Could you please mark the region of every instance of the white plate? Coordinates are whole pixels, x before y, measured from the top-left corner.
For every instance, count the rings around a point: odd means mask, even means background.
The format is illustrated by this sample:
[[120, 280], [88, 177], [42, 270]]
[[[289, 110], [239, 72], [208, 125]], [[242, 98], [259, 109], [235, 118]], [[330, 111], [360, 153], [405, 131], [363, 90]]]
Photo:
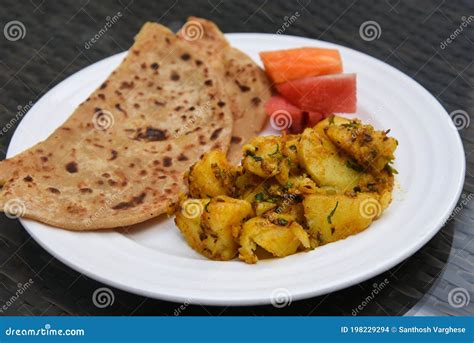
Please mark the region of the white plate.
[[[379, 220], [362, 233], [316, 249], [307, 253], [301, 253], [282, 259], [264, 260], [255, 265], [248, 265], [239, 261], [223, 262], [210, 261], [196, 253], [186, 244], [171, 219], [161, 218], [143, 224], [126, 234], [113, 231], [80, 233], [53, 228], [31, 220], [21, 219], [22, 224], [38, 243], [59, 260], [88, 276], [118, 288], [150, 297], [180, 302], [220, 305], [268, 304], [277, 296], [294, 300], [320, 295], [353, 285], [385, 271], [408, 257], [419, 249], [439, 230], [452, 211], [458, 199], [464, 182], [465, 160], [461, 140], [449, 116], [433, 96], [409, 77], [390, 66], [365, 54], [340, 46], [320, 41], [291, 36], [260, 34], [228, 34], [229, 41], [257, 61], [259, 51], [308, 46], [340, 48], [346, 72], [357, 72], [358, 94], [358, 116], [381, 129], [389, 129], [399, 142], [395, 167], [399, 172], [393, 203]], [[74, 108], [90, 94], [123, 59], [123, 53], [105, 59], [86, 68], [63, 81], [38, 101], [21, 122], [11, 141], [7, 156], [13, 156], [45, 138], [70, 115]]]

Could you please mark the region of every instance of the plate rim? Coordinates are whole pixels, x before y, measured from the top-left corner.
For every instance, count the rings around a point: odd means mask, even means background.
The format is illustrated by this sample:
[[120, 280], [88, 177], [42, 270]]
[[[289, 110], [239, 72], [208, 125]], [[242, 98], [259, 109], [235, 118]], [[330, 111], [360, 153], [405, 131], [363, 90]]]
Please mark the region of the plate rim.
[[[391, 255], [377, 268], [370, 269], [363, 274], [359, 274], [333, 286], [329, 285], [324, 288], [315, 291], [291, 292], [291, 300], [299, 300], [325, 294], [343, 289], [369, 279], [386, 271], [405, 260], [418, 251], [432, 238], [437, 234], [452, 212], [457, 203], [462, 192], [465, 179], [465, 172], [466, 164], [464, 148], [460, 135], [451, 120], [450, 127], [455, 132], [456, 144], [464, 157], [460, 159], [461, 165], [459, 171], [462, 176], [458, 180], [456, 195], [451, 201], [440, 221], [424, 236], [416, 240], [416, 244], [407, 249], [399, 249], [400, 253]], [[227, 300], [195, 297], [191, 299], [181, 295], [156, 292], [151, 292], [138, 288], [133, 285], [126, 285], [107, 278], [88, 270], [64, 257], [51, 248], [43, 241], [36, 236], [33, 230], [29, 229], [27, 223], [30, 219], [19, 218], [21, 224], [34, 240], [49, 253], [65, 265], [91, 278], [121, 290], [153, 298], [179, 303], [186, 302], [194, 304], [243, 306], [268, 304], [272, 301], [269, 293], [267, 298], [249, 296], [246, 300], [231, 298]], [[247, 39], [252, 36], [281, 37], [285, 39], [296, 39], [314, 44], [322, 43], [336, 47], [341, 47], [362, 56], [391, 69], [430, 97], [432, 102], [449, 116], [447, 112], [438, 100], [422, 85], [397, 68], [368, 54], [340, 44], [306, 37], [265, 33], [226, 33], [225, 37], [237, 39], [242, 35]], [[126, 55], [126, 50], [97, 61], [83, 68], [68, 76], [49, 90], [45, 95], [57, 88], [61, 88], [62, 84], [78, 73], [122, 54]], [[15, 140], [23, 121], [23, 119], [17, 127], [9, 143], [6, 156], [11, 156], [11, 143]]]

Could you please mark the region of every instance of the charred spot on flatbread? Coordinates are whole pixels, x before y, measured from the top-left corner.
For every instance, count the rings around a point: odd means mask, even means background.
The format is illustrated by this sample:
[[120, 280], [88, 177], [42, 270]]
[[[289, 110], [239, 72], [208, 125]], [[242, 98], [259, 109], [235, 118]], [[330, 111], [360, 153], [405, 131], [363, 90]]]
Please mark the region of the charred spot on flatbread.
[[180, 161], [186, 161], [190, 159], [185, 155], [182, 153], [178, 156], [177, 160]]
[[223, 129], [224, 128], [217, 128], [219, 129], [214, 130], [211, 135], [210, 138], [212, 140], [216, 140], [219, 136]]
[[184, 61], [188, 61], [191, 57], [189, 53], [185, 53], [181, 55], [181, 59]]
[[144, 128], [146, 129], [139, 128], [136, 132], [136, 134], [135, 139], [138, 140], [151, 142], [154, 141], [163, 141], [167, 139], [168, 137], [166, 130], [162, 130], [157, 128], [149, 127]]
[[261, 102], [261, 99], [258, 97], [253, 97], [251, 100], [251, 101], [254, 106], [258, 106]]
[[118, 155], [118, 152], [115, 150], [113, 149], [109, 152], [111, 152], [111, 157], [107, 160], [111, 161], [116, 159]]
[[70, 173], [77, 173], [78, 171], [78, 166], [76, 162], [72, 161], [68, 163], [67, 163], [65, 167], [66, 170]]
[[127, 209], [138, 206], [138, 205], [142, 204], [146, 196], [146, 193], [144, 192], [140, 194], [140, 195], [132, 197], [129, 201], [121, 202], [111, 208], [115, 210], [120, 210]]
[[166, 167], [170, 167], [172, 164], [172, 158], [168, 156], [164, 156], [166, 157], [163, 157], [163, 166]]
[[48, 189], [47, 187], [48, 191], [54, 194], [59, 194], [62, 192], [58, 191], [60, 190], [54, 187], [48, 187]]
[[170, 79], [173, 81], [177, 81], [180, 80], [180, 76], [176, 71], [172, 71], [170, 75]]
[[231, 143], [237, 144], [242, 142], [242, 138], [237, 136], [232, 136], [231, 139]]

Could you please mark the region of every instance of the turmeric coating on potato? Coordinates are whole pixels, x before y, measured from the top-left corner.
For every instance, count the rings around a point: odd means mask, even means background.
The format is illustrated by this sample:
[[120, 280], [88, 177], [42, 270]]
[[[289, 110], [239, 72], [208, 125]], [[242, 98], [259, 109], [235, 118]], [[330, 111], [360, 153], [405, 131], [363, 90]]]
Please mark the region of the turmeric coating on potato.
[[[377, 131], [370, 125], [363, 125], [360, 120], [331, 116], [298, 135], [256, 137], [243, 147], [242, 166], [232, 166], [227, 160], [223, 151], [215, 150], [203, 155], [185, 176], [190, 192], [180, 200], [176, 212], [176, 223], [189, 245], [204, 256], [216, 260], [229, 260], [237, 257], [247, 263], [256, 263], [264, 250], [273, 257], [284, 257], [342, 239], [365, 230], [390, 204], [396, 170], [392, 167], [397, 140], [388, 136], [389, 131]], [[193, 203], [198, 211], [191, 216], [186, 210]]]

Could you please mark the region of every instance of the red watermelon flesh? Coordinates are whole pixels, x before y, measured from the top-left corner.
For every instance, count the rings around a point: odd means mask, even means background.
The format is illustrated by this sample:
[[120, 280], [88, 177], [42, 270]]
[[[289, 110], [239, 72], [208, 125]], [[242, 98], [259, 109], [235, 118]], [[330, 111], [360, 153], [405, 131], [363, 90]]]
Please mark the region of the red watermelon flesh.
[[321, 113], [315, 112], [308, 112], [308, 120], [307, 127], [313, 127], [319, 122], [325, 118], [326, 116]]
[[[282, 97], [277, 95], [270, 98], [265, 105], [265, 111], [271, 118], [273, 115], [274, 122], [278, 124], [273, 126], [281, 127], [278, 123], [278, 115], [284, 116], [285, 112], [290, 114], [291, 118], [291, 125], [289, 129], [290, 132], [295, 134], [300, 133], [307, 127], [312, 127], [320, 121], [326, 117], [322, 114], [316, 112], [304, 111], [295, 106]], [[280, 123], [284, 122], [283, 119]], [[284, 119], [286, 118], [279, 118]]]
[[301, 110], [300, 109], [289, 102], [284, 98], [278, 95], [274, 95], [266, 102], [265, 107], [265, 112], [270, 116], [274, 113], [278, 111], [284, 111], [288, 112], [292, 115], [300, 115]]
[[326, 116], [335, 112], [352, 113], [356, 111], [356, 74], [336, 74], [304, 78], [290, 81], [277, 85], [277, 89], [282, 96], [290, 102], [304, 111], [308, 111], [320, 113]]
[[[280, 96], [273, 96], [265, 103], [265, 112], [273, 119], [270, 119], [274, 122], [270, 124], [276, 128], [281, 129], [289, 129], [290, 132], [295, 133], [303, 132], [302, 131], [306, 125], [307, 119], [307, 114], [303, 113], [300, 109], [288, 102], [287, 100]], [[285, 117], [288, 113], [291, 117], [291, 119]], [[285, 122], [292, 125], [288, 128]]]

